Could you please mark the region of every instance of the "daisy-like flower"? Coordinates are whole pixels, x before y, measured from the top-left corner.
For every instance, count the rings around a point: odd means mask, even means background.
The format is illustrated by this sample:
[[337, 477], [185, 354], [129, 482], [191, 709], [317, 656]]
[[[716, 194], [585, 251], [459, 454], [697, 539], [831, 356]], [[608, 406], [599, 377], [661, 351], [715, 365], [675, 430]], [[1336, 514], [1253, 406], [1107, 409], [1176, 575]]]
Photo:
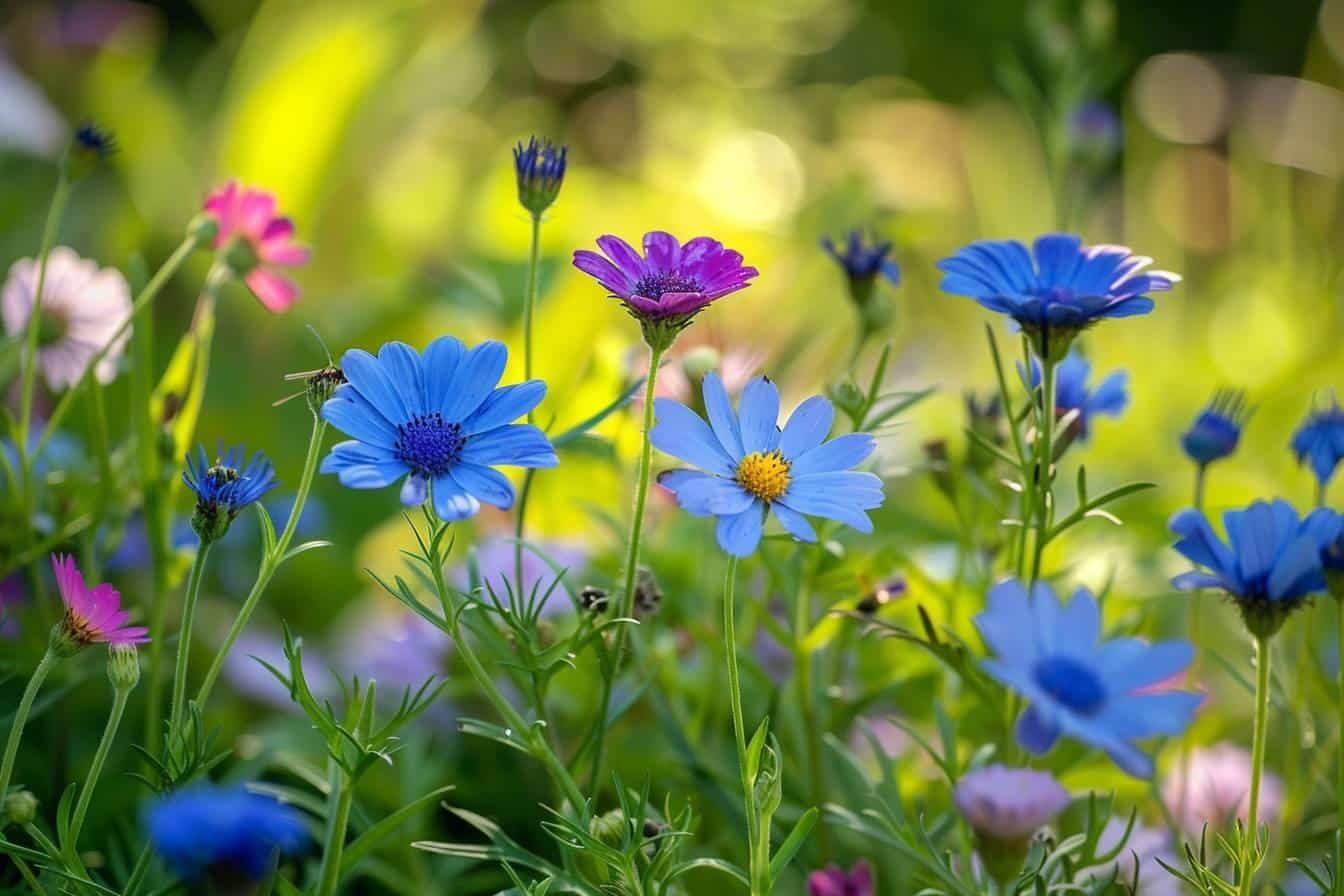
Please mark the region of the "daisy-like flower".
[[294, 808], [268, 795], [237, 786], [224, 787], [206, 784], [193, 786], [161, 796], [148, 809], [146, 820], [150, 840], [155, 850], [180, 877], [189, 880], [215, 876], [225, 879], [239, 875], [254, 881], [267, 877], [278, 855], [295, 853], [306, 844], [307, 835], [302, 815]]
[[1017, 842], [1024, 841], [1059, 814], [1070, 802], [1069, 794], [1049, 772], [994, 764], [965, 774], [958, 782], [954, 791], [954, 801], [959, 811], [979, 836], [1000, 841]]
[[696, 237], [683, 244], [668, 232], [652, 231], [643, 236], [643, 256], [629, 244], [613, 234], [600, 237], [595, 241], [605, 255], [588, 250], [576, 250], [573, 257], [574, 266], [594, 277], [616, 297], [641, 325], [646, 342], [652, 347], [665, 349], [699, 312], [720, 297], [745, 288], [758, 273], [756, 268], [743, 265], [743, 255], [706, 236]]
[[701, 469], [674, 469], [660, 474], [658, 482], [675, 493], [679, 504], [693, 515], [718, 517], [717, 541], [726, 552], [742, 558], [754, 552], [761, 538], [766, 514], [771, 511], [789, 533], [801, 541], [816, 541], [816, 533], [804, 514], [836, 520], [868, 534], [874, 528], [866, 512], [883, 503], [883, 484], [875, 474], [850, 470], [869, 456], [876, 446], [872, 436], [862, 433], [845, 434], [825, 442], [835, 416], [831, 402], [821, 395], [810, 398], [796, 409], [782, 430], [778, 427], [779, 393], [774, 383], [763, 377], [754, 378], [742, 392], [738, 413], [734, 413], [719, 375], [711, 371], [702, 382], [709, 423], [683, 404], [669, 399], [655, 400], [656, 425], [649, 435], [654, 446]]
[[1143, 271], [1153, 260], [1133, 254], [1127, 247], [1110, 245], [1085, 246], [1077, 235], [1051, 232], [1036, 239], [1033, 256], [1022, 243], [1014, 240], [986, 240], [973, 242], [937, 264], [945, 275], [940, 286], [944, 291], [973, 298], [982, 306], [1010, 317], [1028, 334], [1038, 357], [1051, 364], [1063, 359], [1077, 333], [1100, 320], [1147, 314], [1155, 305], [1146, 293], [1170, 290], [1180, 276], [1165, 271]]
[[[111, 347], [98, 362], [94, 372], [100, 382], [107, 383], [115, 377], [131, 328], [112, 341], [131, 311], [130, 291], [125, 277], [114, 268], [100, 268], [96, 262], [82, 258], [69, 247], [54, 247], [49, 254], [39, 313], [37, 365], [50, 389], [57, 392], [79, 383], [94, 356], [111, 342]], [[0, 295], [0, 316], [6, 333], [15, 340], [22, 340], [36, 301], [40, 261], [31, 257], [13, 263]]]
[[261, 451], [254, 454], [250, 462], [244, 464], [245, 452], [241, 446], [235, 446], [211, 463], [202, 445], [195, 456], [188, 453], [182, 479], [197, 497], [195, 513], [192, 519], [192, 527], [203, 541], [212, 542], [224, 536], [233, 520], [249, 505], [278, 485], [271, 463]]
[[819, 244], [840, 266], [846, 275], [850, 297], [858, 308], [867, 309], [870, 303], [875, 285], [879, 277], [886, 279], [892, 286], [899, 285], [902, 273], [896, 262], [888, 257], [892, 249], [892, 242], [874, 240], [868, 244], [862, 231], [853, 228], [846, 236], [843, 243], [838, 245], [831, 237], [824, 237]]
[[979, 631], [996, 656], [982, 662], [987, 672], [1001, 683], [1026, 697], [1030, 703], [1017, 721], [1017, 741], [1032, 754], [1044, 755], [1062, 733], [1104, 750], [1127, 774], [1150, 778], [1154, 769], [1152, 759], [1132, 742], [1157, 734], [1176, 735], [1187, 727], [1201, 699], [1198, 694], [1152, 687], [1187, 667], [1194, 657], [1191, 644], [1180, 639], [1150, 644], [1135, 638], [1102, 639], [1100, 608], [1089, 590], [1079, 588], [1067, 605], [1061, 603], [1047, 583], [1037, 582], [1030, 594], [1020, 581], [1008, 578], [989, 591], [987, 609], [974, 618]]
[[838, 865], [830, 865], [823, 869], [812, 872], [808, 878], [808, 896], [872, 896], [875, 892], [871, 867], [866, 861], [860, 860], [850, 870], [846, 871]]
[[1180, 537], [1173, 548], [1205, 571], [1192, 571], [1176, 576], [1171, 583], [1180, 590], [1211, 588], [1226, 592], [1237, 604], [1248, 630], [1255, 636], [1274, 635], [1292, 611], [1302, 606], [1308, 597], [1327, 589], [1321, 555], [1335, 535], [1333, 511], [1319, 510], [1303, 519], [1286, 500], [1276, 499], [1272, 501], [1256, 501], [1245, 509], [1227, 511], [1223, 517], [1229, 543], [1220, 540], [1203, 513], [1192, 508], [1178, 512], [1171, 520], [1169, 528]]
[[[1234, 743], [1219, 743], [1206, 748], [1196, 748], [1189, 753], [1188, 761], [1173, 766], [1164, 780], [1161, 796], [1184, 830], [1197, 837], [1207, 823], [1214, 828], [1229, 825], [1234, 818], [1247, 822], [1252, 765], [1250, 752]], [[1284, 797], [1282, 780], [1266, 769], [1261, 780], [1257, 822], [1273, 826], [1276, 820]]]
[[1239, 390], [1226, 389], [1217, 391], [1211, 401], [1200, 413], [1181, 437], [1181, 445], [1187, 456], [1200, 467], [1229, 456], [1235, 452], [1243, 429], [1250, 412], [1247, 406], [1245, 393]]
[[546, 383], [536, 379], [496, 389], [505, 366], [508, 351], [500, 341], [484, 341], [470, 350], [457, 338], [445, 335], [428, 344], [422, 355], [401, 341], [385, 343], [376, 356], [358, 349], [347, 351], [339, 365], [348, 379], [322, 407], [322, 417], [354, 439], [336, 445], [322, 463], [321, 472], [337, 474], [344, 485], [354, 488], [383, 488], [404, 478], [400, 499], [406, 507], [421, 504], [432, 496], [434, 510], [443, 521], [456, 521], [476, 515], [482, 502], [506, 509], [514, 503], [514, 485], [494, 467], [500, 465], [536, 468], [557, 466], [558, 458], [545, 434], [534, 425], [511, 423], [537, 406], [545, 395]]
[[526, 145], [519, 143], [514, 150], [519, 203], [534, 215], [539, 215], [555, 202], [562, 185], [566, 169], [567, 146], [553, 144], [550, 140], [540, 140], [534, 136], [530, 138]]
[[241, 278], [259, 301], [270, 311], [277, 313], [287, 310], [300, 295], [300, 289], [294, 282], [276, 271], [275, 267], [292, 267], [306, 264], [310, 257], [310, 248], [293, 243], [294, 227], [292, 220], [278, 214], [276, 197], [270, 192], [241, 186], [231, 180], [208, 197], [204, 205], [204, 214], [215, 219], [217, 226], [214, 246], [234, 275]]
[[1294, 433], [1291, 442], [1291, 448], [1300, 463], [1309, 463], [1313, 473], [1322, 489], [1328, 484], [1344, 455], [1344, 411], [1336, 399], [1332, 399], [1329, 405], [1313, 410]]
[[[1093, 390], [1088, 383], [1093, 365], [1074, 349], [1057, 365], [1055, 413], [1057, 418], [1062, 418], [1072, 413], [1076, 413], [1057, 447], [1061, 450], [1069, 441], [1084, 441], [1089, 437], [1093, 418], [1099, 414], [1118, 419], [1128, 405], [1128, 373], [1123, 370], [1112, 371]], [[1041, 381], [1040, 364], [1033, 358], [1031, 386], [1038, 387]]]
[[89, 588], [72, 557], [53, 554], [51, 558], [59, 593], [65, 608], [64, 615], [53, 634], [53, 643], [63, 655], [70, 655], [94, 643], [124, 644], [148, 642], [148, 629], [137, 626], [126, 626], [131, 614], [120, 608], [120, 594], [111, 584], [103, 583]]

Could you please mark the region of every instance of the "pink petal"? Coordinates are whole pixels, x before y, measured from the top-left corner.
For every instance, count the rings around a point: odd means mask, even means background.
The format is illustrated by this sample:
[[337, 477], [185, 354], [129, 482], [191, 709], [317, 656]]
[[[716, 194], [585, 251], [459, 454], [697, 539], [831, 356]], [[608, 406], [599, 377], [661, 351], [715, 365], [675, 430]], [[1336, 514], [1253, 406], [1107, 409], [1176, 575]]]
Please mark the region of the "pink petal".
[[288, 309], [300, 295], [300, 289], [293, 281], [265, 268], [257, 268], [245, 277], [245, 281], [259, 301], [270, 311], [280, 313]]
[[306, 264], [312, 255], [309, 247], [287, 242], [280, 240], [262, 241], [257, 253], [264, 262], [285, 266], [298, 266]]
[[662, 295], [659, 300], [661, 312], [659, 316], [665, 317], [691, 313], [710, 304], [711, 298], [701, 293], [687, 293], [669, 292]]
[[273, 194], [259, 190], [248, 190], [242, 196], [239, 206], [239, 230], [254, 240], [260, 240], [271, 222], [276, 216], [276, 200]]
[[293, 236], [295, 228], [291, 219], [283, 217], [273, 217], [265, 227], [261, 235], [261, 240], [265, 242], [273, 240], [287, 240]]

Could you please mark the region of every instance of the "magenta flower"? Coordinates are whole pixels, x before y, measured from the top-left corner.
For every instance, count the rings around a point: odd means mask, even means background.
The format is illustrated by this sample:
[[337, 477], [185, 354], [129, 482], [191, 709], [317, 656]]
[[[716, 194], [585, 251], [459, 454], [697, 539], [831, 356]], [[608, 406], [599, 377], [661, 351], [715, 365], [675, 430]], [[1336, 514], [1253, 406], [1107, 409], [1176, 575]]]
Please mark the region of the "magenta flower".
[[240, 186], [231, 179], [227, 184], [210, 195], [204, 205], [204, 212], [216, 220], [218, 229], [214, 244], [215, 250], [227, 250], [226, 262], [244, 281], [260, 302], [272, 312], [279, 313], [288, 309], [301, 293], [298, 285], [273, 269], [278, 266], [291, 267], [306, 264], [310, 256], [310, 248], [293, 243], [294, 225], [289, 218], [279, 215], [274, 194], [261, 190]]
[[872, 896], [875, 892], [871, 868], [866, 861], [860, 860], [848, 872], [836, 865], [829, 865], [825, 869], [812, 872], [808, 878], [808, 896]]
[[120, 594], [107, 582], [89, 588], [71, 556], [52, 555], [52, 563], [61, 598], [65, 606], [65, 614], [61, 626], [65, 639], [65, 646], [71, 653], [93, 643], [105, 642], [113, 645], [143, 643], [149, 641], [147, 628], [126, 625], [130, 614], [120, 608]]
[[718, 241], [706, 236], [697, 237], [682, 245], [671, 233], [652, 231], [645, 235], [643, 256], [621, 238], [606, 234], [596, 240], [604, 255], [588, 250], [575, 250], [573, 264], [596, 279], [611, 292], [644, 327], [647, 339], [651, 330], [658, 330], [667, 336], [666, 343], [700, 311], [718, 298], [746, 287], [758, 273], [756, 268], [744, 265], [741, 253], [726, 248]]

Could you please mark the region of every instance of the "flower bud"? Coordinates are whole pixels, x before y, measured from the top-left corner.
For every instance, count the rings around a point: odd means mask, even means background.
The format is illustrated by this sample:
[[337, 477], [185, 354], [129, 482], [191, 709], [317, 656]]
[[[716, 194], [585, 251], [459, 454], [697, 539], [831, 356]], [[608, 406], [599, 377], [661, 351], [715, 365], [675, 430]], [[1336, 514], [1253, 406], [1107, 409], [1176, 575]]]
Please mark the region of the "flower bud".
[[26, 790], [19, 790], [7, 794], [4, 800], [4, 822], [23, 826], [31, 823], [36, 819], [39, 802], [31, 792]]
[[593, 615], [599, 615], [607, 611], [610, 601], [608, 592], [604, 589], [592, 585], [583, 587], [580, 593], [580, 600], [582, 608]]
[[107, 673], [112, 686], [118, 691], [129, 691], [135, 688], [139, 681], [141, 673], [137, 647], [133, 642], [124, 644], [110, 644], [107, 669]]
[[216, 217], [206, 213], [199, 213], [192, 218], [187, 227], [187, 235], [199, 246], [211, 245], [217, 237], [219, 225]]
[[68, 149], [66, 160], [68, 177], [72, 180], [80, 179], [117, 151], [115, 137], [108, 131], [92, 123], [84, 123], [75, 131]]

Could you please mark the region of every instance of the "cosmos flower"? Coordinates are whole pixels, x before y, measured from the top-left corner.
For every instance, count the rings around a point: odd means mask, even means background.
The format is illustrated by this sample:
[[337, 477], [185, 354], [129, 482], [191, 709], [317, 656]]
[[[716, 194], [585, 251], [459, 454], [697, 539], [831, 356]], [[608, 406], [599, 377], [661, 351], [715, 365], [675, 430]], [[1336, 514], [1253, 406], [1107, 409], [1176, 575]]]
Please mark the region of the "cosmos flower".
[[250, 504], [278, 485], [271, 463], [261, 451], [254, 454], [250, 462], [244, 464], [245, 452], [241, 446], [234, 446], [211, 464], [203, 446], [198, 446], [197, 454], [186, 456], [186, 468], [182, 474], [183, 481], [196, 497], [196, 508], [191, 525], [203, 541], [215, 541], [226, 533], [231, 522]]
[[1226, 592], [1237, 604], [1249, 631], [1258, 637], [1274, 634], [1292, 611], [1301, 606], [1310, 595], [1324, 591], [1326, 584], [1321, 555], [1332, 539], [1331, 511], [1318, 511], [1303, 519], [1287, 501], [1276, 499], [1272, 501], [1256, 501], [1245, 509], [1227, 511], [1223, 518], [1229, 544], [1219, 539], [1204, 514], [1196, 509], [1181, 510], [1171, 520], [1169, 528], [1180, 537], [1174, 546], [1179, 553], [1207, 571], [1192, 571], [1176, 576], [1171, 583], [1180, 590], [1212, 588]]
[[1333, 399], [1329, 405], [1313, 410], [1294, 433], [1291, 442], [1291, 447], [1300, 464], [1309, 462], [1314, 475], [1323, 488], [1332, 477], [1341, 459], [1344, 459], [1344, 412], [1337, 400]]
[[1048, 823], [1070, 803], [1070, 795], [1049, 772], [994, 764], [965, 774], [957, 783], [953, 795], [956, 806], [975, 832], [982, 837], [1009, 842], [1021, 842]]
[[[1235, 744], [1226, 742], [1191, 750], [1187, 760], [1172, 766], [1163, 782], [1162, 798], [1184, 830], [1197, 837], [1207, 824], [1214, 828], [1229, 826], [1234, 818], [1247, 822], [1252, 765], [1250, 752]], [[1282, 781], [1272, 771], [1267, 770], [1262, 774], [1257, 822], [1271, 826], [1276, 822], [1284, 797]]]
[[[1093, 417], [1100, 414], [1117, 419], [1128, 405], [1129, 395], [1127, 391], [1128, 373], [1123, 370], [1112, 371], [1092, 390], [1087, 384], [1091, 373], [1091, 365], [1075, 348], [1057, 366], [1055, 412], [1057, 418], [1062, 418], [1073, 412], [1077, 412], [1067, 432], [1068, 439], [1084, 441], [1089, 437]], [[1033, 359], [1031, 384], [1034, 389], [1041, 384], [1040, 363]]]
[[789, 533], [801, 541], [816, 541], [816, 533], [804, 514], [833, 519], [866, 533], [874, 529], [866, 511], [880, 506], [883, 499], [882, 481], [873, 474], [849, 469], [866, 459], [876, 447], [872, 435], [860, 433], [845, 434], [825, 442], [835, 415], [829, 399], [814, 395], [797, 408], [782, 430], [778, 427], [779, 393], [773, 382], [761, 376], [752, 380], [744, 390], [735, 414], [719, 375], [711, 371], [704, 379], [703, 392], [709, 423], [678, 402], [667, 399], [655, 400], [656, 424], [649, 437], [656, 448], [701, 468], [668, 470], [657, 481], [675, 493], [680, 506], [696, 516], [718, 516], [717, 539], [724, 551], [740, 557], [752, 554], [759, 543], [766, 514], [772, 512]]
[[971, 243], [937, 264], [945, 275], [940, 286], [944, 291], [973, 298], [982, 306], [1010, 317], [1030, 336], [1037, 356], [1050, 364], [1063, 359], [1077, 333], [1101, 320], [1146, 314], [1155, 306], [1146, 293], [1170, 290], [1180, 277], [1164, 271], [1142, 272], [1153, 260], [1133, 254], [1127, 247], [1109, 245], [1083, 246], [1080, 236], [1051, 232], [1035, 240], [1033, 257], [1022, 243], [1012, 240], [984, 240]]
[[307, 264], [311, 250], [293, 242], [294, 226], [290, 219], [278, 214], [276, 197], [267, 191], [240, 186], [232, 179], [208, 197], [204, 205], [205, 214], [215, 219], [218, 226], [214, 244], [234, 274], [242, 279], [260, 302], [270, 311], [277, 313], [287, 310], [300, 295], [300, 289], [294, 282], [276, 271], [274, 267], [293, 267]]
[[520, 143], [514, 148], [514, 156], [517, 181], [518, 197], [521, 204], [534, 215], [539, 215], [555, 202], [562, 185], [566, 169], [567, 146], [553, 144], [550, 140], [539, 140], [534, 135], [525, 146]]
[[756, 268], [743, 265], [743, 256], [710, 237], [700, 236], [682, 244], [671, 234], [652, 230], [643, 237], [644, 256], [614, 234], [598, 237], [597, 244], [605, 255], [588, 250], [575, 250], [572, 263], [607, 288], [641, 324], [646, 340], [650, 345], [665, 349], [696, 314], [718, 298], [747, 287], [750, 280], [759, 274]]
[[221, 787], [202, 783], [161, 796], [148, 809], [146, 820], [150, 840], [156, 852], [184, 879], [194, 880], [213, 871], [240, 874], [251, 880], [260, 880], [268, 875], [276, 855], [297, 853], [308, 839], [302, 815], [294, 808], [269, 795], [250, 791], [241, 786]]
[[872, 896], [875, 892], [871, 868], [866, 861], [860, 860], [848, 872], [836, 865], [829, 865], [824, 869], [812, 872], [807, 879], [808, 896]]
[[874, 287], [879, 277], [885, 278], [891, 285], [899, 285], [902, 273], [896, 262], [888, 258], [892, 248], [892, 242], [875, 240], [870, 244], [866, 243], [863, 232], [854, 228], [846, 236], [843, 245], [838, 245], [829, 237], [822, 238], [820, 245], [841, 267], [846, 275], [850, 297], [861, 310], [867, 308], [872, 298]]
[[[40, 306], [37, 365], [50, 389], [60, 391], [78, 383], [95, 355], [110, 343], [111, 347], [99, 361], [94, 372], [100, 382], [107, 383], [115, 377], [131, 328], [117, 336], [117, 332], [131, 313], [130, 291], [125, 277], [114, 268], [100, 268], [95, 261], [82, 258], [70, 248], [59, 246], [50, 250]], [[40, 264], [38, 259], [28, 258], [14, 262], [0, 294], [0, 316], [6, 333], [15, 340], [23, 339], [35, 301]]]
[[1067, 604], [1062, 604], [1048, 584], [1038, 581], [1029, 595], [1021, 581], [1010, 579], [999, 582], [988, 593], [988, 608], [974, 618], [979, 631], [996, 656], [983, 661], [984, 669], [1001, 683], [1030, 701], [1017, 722], [1017, 741], [1032, 754], [1044, 755], [1062, 733], [1104, 750], [1127, 774], [1149, 778], [1153, 772], [1153, 760], [1134, 745], [1133, 741], [1159, 734], [1176, 735], [1186, 728], [1200, 701], [1199, 695], [1181, 691], [1155, 691], [1150, 686], [1187, 667], [1193, 658], [1193, 647], [1180, 639], [1150, 644], [1134, 638], [1102, 639], [1101, 614], [1095, 598], [1080, 587]]
[[321, 472], [337, 474], [344, 485], [354, 488], [383, 488], [404, 478], [400, 499], [405, 506], [420, 505], [432, 496], [435, 511], [444, 522], [474, 517], [483, 502], [506, 509], [514, 503], [514, 486], [494, 466], [556, 467], [559, 461], [549, 440], [535, 425], [510, 423], [534, 409], [547, 392], [545, 382], [536, 379], [496, 389], [505, 366], [508, 351], [500, 341], [485, 341], [470, 350], [457, 338], [446, 335], [431, 342], [422, 354], [402, 342], [384, 343], [377, 356], [356, 349], [345, 352], [340, 365], [348, 379], [322, 407], [322, 417], [354, 439], [337, 444], [321, 464]]
[[120, 593], [106, 582], [89, 589], [72, 557], [53, 554], [51, 560], [59, 592], [65, 608], [63, 619], [59, 624], [61, 650], [66, 653], [73, 653], [93, 643], [108, 643], [112, 644], [143, 643], [149, 641], [147, 628], [126, 625], [130, 614], [120, 608]]
[[1250, 413], [1246, 403], [1245, 393], [1238, 390], [1218, 390], [1211, 401], [1200, 413], [1181, 437], [1181, 445], [1186, 455], [1200, 467], [1229, 456], [1235, 452], [1243, 428]]

